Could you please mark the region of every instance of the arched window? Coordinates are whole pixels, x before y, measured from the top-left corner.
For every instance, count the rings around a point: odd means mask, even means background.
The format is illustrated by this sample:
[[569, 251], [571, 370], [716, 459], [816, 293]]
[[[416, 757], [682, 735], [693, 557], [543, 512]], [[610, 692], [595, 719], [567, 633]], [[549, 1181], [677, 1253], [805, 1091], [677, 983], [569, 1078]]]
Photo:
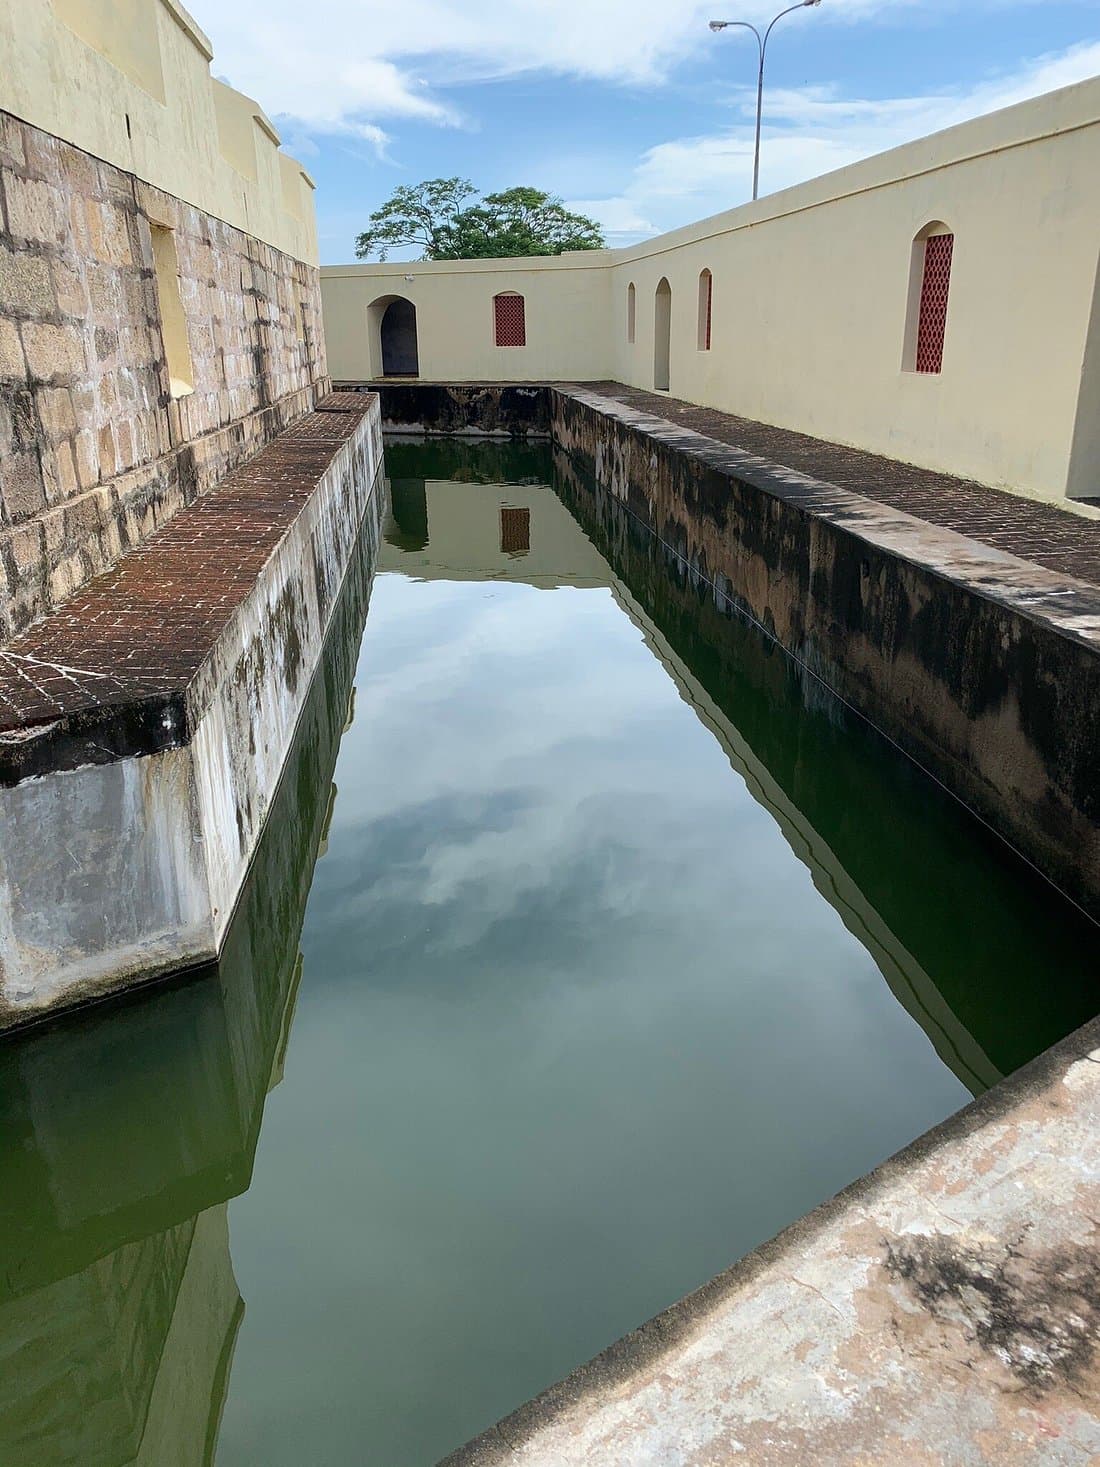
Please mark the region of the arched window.
[[627, 344], [634, 344], [636, 339], [636, 290], [634, 282], [629, 282], [627, 296]]
[[946, 225], [937, 222], [928, 225], [918, 233], [913, 243], [903, 365], [906, 370], [923, 374], [939, 374], [942, 369], [946, 332], [954, 241], [954, 235]]
[[703, 269], [700, 274], [698, 285], [698, 328], [697, 343], [699, 351], [710, 351], [711, 345], [713, 280], [709, 269]]
[[524, 347], [526, 343], [525, 312], [525, 299], [521, 294], [510, 292], [502, 292], [493, 297], [494, 311], [495, 343], [498, 347]]

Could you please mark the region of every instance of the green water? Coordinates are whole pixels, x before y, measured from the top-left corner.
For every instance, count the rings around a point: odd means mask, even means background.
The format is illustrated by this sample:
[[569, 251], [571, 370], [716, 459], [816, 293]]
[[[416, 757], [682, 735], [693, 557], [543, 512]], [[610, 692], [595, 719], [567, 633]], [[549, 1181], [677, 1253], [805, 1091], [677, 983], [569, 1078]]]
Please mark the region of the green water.
[[218, 969], [0, 1046], [0, 1464], [424, 1467], [754, 1246], [1093, 1014], [1095, 931], [896, 753], [806, 677], [549, 449], [389, 444], [394, 507], [379, 539], [367, 529], [260, 854]]

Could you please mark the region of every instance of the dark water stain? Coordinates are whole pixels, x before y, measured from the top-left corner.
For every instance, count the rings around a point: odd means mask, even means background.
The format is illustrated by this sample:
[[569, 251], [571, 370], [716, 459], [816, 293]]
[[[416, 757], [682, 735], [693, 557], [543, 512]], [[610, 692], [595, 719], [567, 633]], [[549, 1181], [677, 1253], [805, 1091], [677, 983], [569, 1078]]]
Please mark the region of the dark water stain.
[[1058, 1388], [1075, 1389], [1093, 1363], [1100, 1334], [1100, 1265], [1095, 1249], [1069, 1246], [1035, 1252], [1020, 1238], [1016, 1247], [996, 1248], [972, 1246], [944, 1236], [910, 1238], [888, 1245], [884, 1264], [890, 1276], [901, 1283], [932, 1318], [961, 1332], [964, 1343], [999, 1361], [1022, 1388], [1039, 1398]]

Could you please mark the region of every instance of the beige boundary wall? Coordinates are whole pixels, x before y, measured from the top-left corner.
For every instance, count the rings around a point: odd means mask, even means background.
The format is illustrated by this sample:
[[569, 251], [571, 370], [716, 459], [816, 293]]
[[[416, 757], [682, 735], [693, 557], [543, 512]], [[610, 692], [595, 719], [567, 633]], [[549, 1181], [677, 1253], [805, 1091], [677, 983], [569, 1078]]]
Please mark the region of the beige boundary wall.
[[278, 134], [254, 102], [211, 78], [209, 42], [176, 0], [0, 0], [0, 639], [0, 643], [54, 608], [310, 408], [327, 385], [311, 183], [296, 162], [278, 151]]
[[[321, 267], [321, 286], [329, 364], [334, 380], [355, 380], [382, 375], [379, 336], [381, 306], [395, 297], [406, 297], [416, 305], [420, 377], [427, 379], [531, 381], [608, 377], [615, 361], [612, 327], [610, 252], [583, 252], [573, 256], [429, 263], [396, 263]], [[494, 296], [501, 291], [524, 295], [527, 346], [512, 348], [494, 346]]]
[[[338, 381], [378, 375], [378, 300], [402, 295], [416, 304], [421, 377], [460, 380], [615, 380], [651, 390], [655, 384], [657, 289], [663, 279], [672, 288], [668, 387], [674, 396], [936, 469], [1052, 498], [1100, 496], [1100, 79], [1094, 79], [975, 120], [629, 249], [547, 259], [323, 267], [321, 272], [330, 368]], [[914, 242], [929, 225], [944, 226], [955, 238], [943, 371], [936, 376], [904, 370]], [[526, 300], [527, 347], [493, 346], [493, 295], [518, 291]], [[704, 269], [713, 276], [711, 350], [699, 349], [699, 279]], [[635, 340], [628, 341], [628, 291], [635, 287]]]

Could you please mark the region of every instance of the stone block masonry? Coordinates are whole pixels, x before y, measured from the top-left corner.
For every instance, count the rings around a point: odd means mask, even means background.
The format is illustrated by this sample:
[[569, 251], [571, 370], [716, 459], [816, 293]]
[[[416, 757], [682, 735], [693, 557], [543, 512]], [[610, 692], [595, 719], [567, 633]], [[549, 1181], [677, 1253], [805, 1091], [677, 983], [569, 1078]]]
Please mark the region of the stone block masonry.
[[[218, 483], [223, 476], [308, 410], [327, 384], [317, 269], [9, 114], [0, 113], [0, 644], [29, 625]], [[171, 232], [191, 373], [189, 383], [172, 383], [165, 348], [165, 305], [159, 294], [152, 235], [158, 230]]]
[[379, 511], [382, 456], [377, 398], [334, 394], [139, 548], [0, 651], [0, 949], [0, 1029], [216, 956], [264, 825], [362, 522]]

